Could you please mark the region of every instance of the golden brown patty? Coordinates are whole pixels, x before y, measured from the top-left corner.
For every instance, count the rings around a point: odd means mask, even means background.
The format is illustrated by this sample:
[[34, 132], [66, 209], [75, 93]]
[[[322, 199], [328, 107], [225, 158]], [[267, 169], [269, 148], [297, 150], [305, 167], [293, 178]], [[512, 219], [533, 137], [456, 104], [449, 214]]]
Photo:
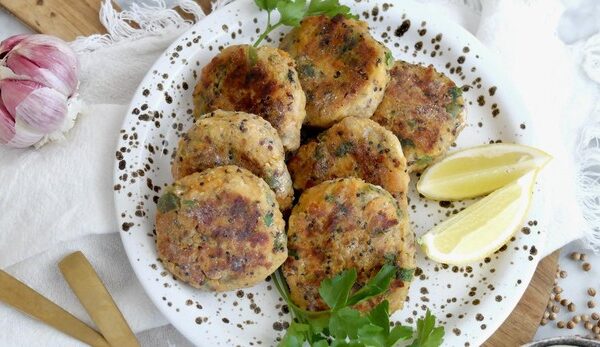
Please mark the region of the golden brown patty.
[[392, 79], [385, 92], [384, 98], [371, 119], [377, 122], [393, 132], [401, 141], [404, 154], [408, 160], [409, 171], [418, 172], [423, 170], [438, 157], [444, 154], [448, 148], [455, 140], [465, 124], [465, 108], [461, 90], [454, 82], [444, 75], [436, 71], [432, 66], [426, 67], [419, 65], [398, 61], [391, 72]]
[[386, 262], [396, 265], [398, 270], [396, 278], [391, 282], [389, 291], [367, 301], [358, 304], [357, 308], [364, 311], [372, 308], [384, 299], [390, 301], [390, 313], [400, 308], [405, 300], [415, 264], [415, 247], [405, 211], [401, 211], [392, 196], [380, 187], [366, 183], [356, 178], [327, 181], [305, 191], [294, 208], [289, 221], [288, 234], [289, 257], [282, 268], [289, 286], [292, 300], [300, 307], [311, 310], [322, 310], [328, 308], [320, 298], [318, 290], [322, 280], [332, 277], [347, 269], [355, 268], [358, 274], [357, 283], [362, 286], [379, 271]]
[[309, 17], [305, 19], [283, 39], [280, 48], [286, 51], [296, 60], [297, 68], [307, 100], [306, 106], [307, 124], [319, 127], [327, 127], [346, 117], [352, 116], [370, 118], [383, 97], [384, 90], [389, 80], [389, 51], [370, 35], [367, 23], [339, 16], [332, 18], [320, 16]]
[[220, 109], [230, 111], [242, 111], [259, 115], [269, 121], [277, 131], [286, 150], [295, 150], [300, 144], [300, 129], [305, 117], [305, 95], [300, 85], [294, 62], [287, 53], [276, 48], [264, 46], [254, 48], [248, 45], [234, 45], [226, 48], [219, 54], [202, 70], [201, 77], [194, 91], [194, 99], [197, 117], [203, 114]]
[[263, 181], [247, 170], [234, 166], [223, 166], [187, 176], [175, 182], [159, 200], [156, 221], [157, 247], [159, 256], [166, 268], [178, 278], [194, 287], [217, 291], [223, 291], [251, 286], [263, 280], [283, 263], [287, 255], [285, 225], [273, 193]]
[[256, 175], [264, 179], [277, 196], [277, 200], [281, 208], [285, 210], [292, 206], [293, 192], [290, 175], [285, 164], [285, 153], [277, 132], [267, 121], [255, 115], [241, 112], [229, 112], [219, 110], [203, 116], [197, 120], [194, 126], [181, 138], [171, 172], [176, 180], [195, 172], [200, 172], [209, 168], [227, 165], [236, 165], [249, 170]]
[[301, 146], [287, 164], [293, 179], [295, 189], [304, 190], [327, 180], [338, 178], [351, 177], [360, 178], [370, 183], [381, 186], [389, 192], [399, 201], [405, 201], [409, 177], [406, 171], [406, 163], [400, 143], [395, 135], [372, 120], [363, 118], [347, 117], [322, 133], [315, 139]]

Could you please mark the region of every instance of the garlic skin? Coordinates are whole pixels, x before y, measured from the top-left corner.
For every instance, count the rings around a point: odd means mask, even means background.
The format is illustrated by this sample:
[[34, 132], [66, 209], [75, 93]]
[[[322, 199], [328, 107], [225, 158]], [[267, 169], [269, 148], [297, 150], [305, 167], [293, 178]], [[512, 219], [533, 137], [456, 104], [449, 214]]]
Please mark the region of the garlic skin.
[[45, 143], [49, 139], [61, 139], [63, 134], [73, 126], [76, 115], [69, 111], [69, 105], [73, 104], [78, 84], [79, 65], [75, 54], [63, 40], [46, 35], [17, 35], [0, 42], [0, 143], [13, 147], [22, 148]]

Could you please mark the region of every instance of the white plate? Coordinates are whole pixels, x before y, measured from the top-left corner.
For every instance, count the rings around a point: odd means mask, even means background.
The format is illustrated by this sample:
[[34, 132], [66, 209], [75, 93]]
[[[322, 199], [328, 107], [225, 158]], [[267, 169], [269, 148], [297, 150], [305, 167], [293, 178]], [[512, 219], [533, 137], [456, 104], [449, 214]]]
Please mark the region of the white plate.
[[[231, 44], [252, 43], [265, 24], [266, 12], [260, 13], [251, 0], [240, 0], [212, 14], [189, 30], [166, 50], [146, 76], [135, 95], [121, 132], [121, 139], [117, 149], [115, 172], [115, 198], [123, 243], [136, 274], [149, 296], [173, 325], [191, 341], [199, 346], [274, 345], [289, 317], [285, 306], [269, 280], [252, 288], [220, 294], [202, 292], [174, 279], [165, 270], [157, 259], [154, 235], [155, 202], [164, 187], [171, 182], [170, 164], [179, 136], [192, 125], [192, 92], [201, 68], [223, 47]], [[511, 84], [488, 51], [470, 34], [458, 26], [427, 12], [419, 5], [406, 1], [386, 3], [382, 0], [346, 1], [370, 26], [372, 34], [386, 44], [398, 59], [432, 65], [452, 78], [458, 84], [472, 87], [464, 94], [468, 102], [468, 125], [459, 137], [457, 149], [498, 140], [536, 145], [526, 110]], [[411, 287], [409, 300], [402, 311], [393, 315], [391, 320], [412, 325], [429, 308], [446, 327], [445, 346], [479, 345], [497, 329], [521, 297], [536, 267], [545, 237], [541, 224], [543, 192], [538, 183], [531, 211], [523, 228], [503, 250], [485, 261], [464, 267], [448, 267], [426, 260], [419, 250], [417, 262], [420, 269]], [[414, 190], [414, 176], [410, 198], [414, 232], [420, 235], [455, 211], [469, 203], [458, 203], [451, 206], [421, 199]], [[289, 29], [270, 35], [277, 40]]]

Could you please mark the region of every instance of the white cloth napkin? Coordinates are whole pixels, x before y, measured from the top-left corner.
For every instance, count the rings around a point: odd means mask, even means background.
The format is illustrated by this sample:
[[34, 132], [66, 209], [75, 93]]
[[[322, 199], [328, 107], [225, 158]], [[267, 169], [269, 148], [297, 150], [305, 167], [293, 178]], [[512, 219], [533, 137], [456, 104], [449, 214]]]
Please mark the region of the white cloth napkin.
[[[71, 251], [82, 250], [90, 259], [144, 345], [153, 346], [172, 344], [180, 346], [187, 343], [166, 321], [149, 301], [134, 275], [126, 258], [117, 233], [112, 195], [113, 159], [118, 133], [130, 99], [140, 81], [160, 54], [186, 27], [176, 12], [138, 7], [125, 14], [117, 15], [106, 1], [102, 18], [112, 36], [87, 38], [73, 44], [81, 53], [81, 97], [88, 104], [65, 142], [50, 144], [37, 151], [0, 148], [0, 267], [13, 274], [83, 319], [87, 317], [59, 274], [55, 264]], [[598, 92], [577, 67], [578, 58], [559, 42], [554, 32], [561, 9], [558, 1], [495, 0], [491, 1], [465, 0], [423, 0], [430, 11], [438, 11], [467, 28], [499, 55], [523, 96], [534, 117], [536, 130], [546, 135], [539, 146], [556, 156], [555, 161], [544, 171], [545, 179], [551, 179], [557, 190], [557, 200], [547, 202], [554, 220], [548, 227], [549, 241], [546, 253], [584, 235], [586, 228], [576, 196], [575, 147], [578, 131], [592, 110], [593, 101]], [[54, 345], [77, 345], [76, 341], [45, 327], [0, 304], [0, 341], [7, 346]], [[121, 19], [132, 19], [138, 22], [139, 28], [129, 26]], [[190, 1], [181, 1], [192, 12], [199, 13]]]

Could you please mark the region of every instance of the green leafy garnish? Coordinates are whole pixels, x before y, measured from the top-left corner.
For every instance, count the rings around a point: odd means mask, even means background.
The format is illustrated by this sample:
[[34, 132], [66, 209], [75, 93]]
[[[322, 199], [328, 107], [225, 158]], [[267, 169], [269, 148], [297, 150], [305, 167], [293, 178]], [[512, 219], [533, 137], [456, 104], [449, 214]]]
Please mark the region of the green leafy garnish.
[[[347, 270], [330, 279], [322, 280], [319, 290], [320, 296], [330, 309], [325, 311], [313, 312], [301, 309], [291, 301], [287, 285], [280, 270], [274, 272], [273, 279], [276, 287], [288, 305], [294, 318], [279, 345], [281, 347], [301, 347], [306, 343], [313, 347], [341, 346], [364, 347], [368, 346], [387, 347], [393, 347], [398, 341], [412, 339], [414, 334], [412, 327], [399, 325], [391, 326], [389, 318], [389, 304], [386, 299], [380, 303], [369, 312], [365, 314], [351, 307], [357, 303], [386, 292], [392, 279], [402, 275], [397, 271], [397, 267], [388, 263], [383, 266], [377, 274], [361, 288], [352, 294], [358, 274], [355, 269]], [[435, 327], [435, 317], [428, 310], [424, 318], [418, 320], [416, 335], [410, 346], [415, 347], [438, 347], [443, 343], [444, 327]]]
[[[270, 33], [281, 25], [292, 26], [298, 26], [303, 18], [310, 16], [320, 15], [324, 15], [331, 17], [341, 14], [348, 18], [358, 18], [351, 14], [349, 6], [340, 5], [338, 0], [310, 0], [308, 7], [306, 0], [254, 0], [257, 6], [262, 10], [267, 11], [267, 26], [254, 44], [256, 48]], [[276, 9], [280, 13], [280, 18], [278, 22], [274, 24], [271, 22], [272, 11]]]
[[433, 316], [428, 309], [424, 318], [417, 321], [417, 337], [409, 347], [420, 347], [439, 346], [442, 344], [444, 335], [444, 328], [440, 326], [441, 327], [435, 327], [436, 320], [434, 315]]
[[180, 198], [172, 192], [168, 192], [164, 194], [159, 198], [157, 206], [158, 210], [162, 213], [166, 213], [173, 210], [178, 209], [180, 206]]

